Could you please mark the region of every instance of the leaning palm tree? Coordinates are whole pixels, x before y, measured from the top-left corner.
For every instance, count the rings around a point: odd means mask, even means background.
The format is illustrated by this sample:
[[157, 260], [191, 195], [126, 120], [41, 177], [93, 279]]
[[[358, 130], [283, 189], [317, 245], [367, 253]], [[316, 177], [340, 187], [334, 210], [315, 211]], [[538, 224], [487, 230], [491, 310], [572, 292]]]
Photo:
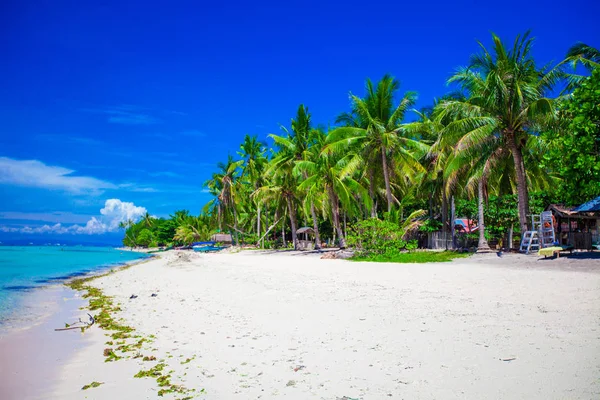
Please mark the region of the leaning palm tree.
[[469, 67], [460, 69], [449, 79], [449, 83], [457, 83], [467, 94], [467, 100], [452, 100], [443, 102], [441, 106], [450, 115], [460, 116], [450, 125], [449, 132], [460, 136], [464, 147], [475, 147], [495, 136], [499, 136], [513, 158], [517, 186], [518, 198], [519, 223], [522, 232], [527, 231], [528, 197], [528, 186], [523, 153], [528, 136], [539, 131], [543, 125], [555, 118], [554, 99], [545, 96], [551, 94], [554, 86], [563, 75], [559, 69], [537, 68], [531, 53], [533, 41], [528, 32], [522, 36], [517, 36], [512, 49], [507, 49], [498, 36], [492, 35], [494, 46], [491, 52], [480, 42], [481, 53], [473, 56]]
[[[368, 78], [366, 84], [367, 95], [363, 99], [351, 94], [352, 113], [341, 114], [337, 122], [346, 125], [336, 129], [330, 134], [332, 138], [326, 149], [329, 153], [342, 152], [349, 149], [355, 150], [357, 155], [361, 157], [368, 172], [371, 199], [375, 204], [375, 192], [374, 183], [377, 175], [381, 172], [385, 186], [385, 196], [387, 203], [387, 209], [389, 213], [394, 203], [399, 201], [394, 199], [392, 192], [392, 174], [409, 176], [416, 170], [423, 170], [414, 154], [416, 150], [423, 150], [422, 143], [402, 135], [401, 124], [407, 109], [414, 104], [416, 99], [416, 94], [412, 92], [406, 92], [397, 105], [394, 105], [394, 97], [399, 89], [399, 82], [390, 75], [385, 75], [376, 86]], [[373, 210], [372, 216], [376, 216], [376, 210]], [[391, 167], [396, 163], [396, 168]]]
[[126, 236], [129, 240], [132, 245], [132, 248], [138, 245], [136, 245], [135, 237], [127, 232], [135, 225], [135, 223], [132, 219], [128, 219], [125, 221], [121, 221], [119, 224], [119, 228], [124, 229], [125, 229], [125, 234]]
[[147, 211], [142, 218], [147, 227], [149, 228], [153, 226], [154, 219]]

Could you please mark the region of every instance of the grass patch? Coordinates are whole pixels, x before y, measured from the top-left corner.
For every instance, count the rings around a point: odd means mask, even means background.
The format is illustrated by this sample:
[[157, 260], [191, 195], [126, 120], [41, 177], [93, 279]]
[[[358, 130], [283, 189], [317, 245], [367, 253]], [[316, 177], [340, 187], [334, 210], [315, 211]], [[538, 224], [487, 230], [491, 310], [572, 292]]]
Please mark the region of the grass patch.
[[462, 253], [451, 251], [416, 251], [414, 252], [403, 252], [392, 255], [385, 254], [381, 254], [365, 256], [356, 256], [351, 258], [351, 260], [356, 261], [382, 262], [405, 263], [418, 263], [441, 262], [448, 262], [458, 258], [465, 258], [470, 256], [470, 253]]

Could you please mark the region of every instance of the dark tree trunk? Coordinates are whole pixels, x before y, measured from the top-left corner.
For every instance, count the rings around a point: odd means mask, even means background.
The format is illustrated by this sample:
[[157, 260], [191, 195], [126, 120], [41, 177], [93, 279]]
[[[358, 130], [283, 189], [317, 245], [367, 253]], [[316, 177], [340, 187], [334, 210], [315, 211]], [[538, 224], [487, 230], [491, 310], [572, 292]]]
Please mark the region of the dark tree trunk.
[[386, 149], [382, 144], [381, 148], [382, 156], [382, 163], [385, 185], [386, 191], [386, 195], [388, 206], [388, 213], [391, 212], [393, 200], [391, 190], [387, 160]]
[[455, 199], [453, 195], [451, 197], [451, 217], [450, 225], [452, 241], [453, 249], [457, 248], [456, 240], [455, 221], [456, 217], [455, 204]]
[[377, 216], [377, 205], [376, 198], [374, 190], [374, 173], [373, 168], [369, 168], [369, 196], [371, 197], [372, 203], [371, 214], [371, 218], [376, 218]]
[[515, 134], [511, 132], [506, 133], [507, 144], [513, 156], [514, 165], [516, 173], [517, 179], [518, 204], [519, 222], [522, 236], [527, 229], [527, 215], [529, 211], [528, 200], [528, 190], [523, 158], [522, 153], [516, 142]]
[[237, 213], [236, 211], [235, 204], [232, 204], [234, 221], [234, 225], [235, 237], [236, 245], [238, 246], [240, 245], [239, 240], [238, 228], [237, 221]]
[[448, 217], [448, 203], [445, 190], [444, 189], [442, 184], [442, 204], [441, 208], [443, 232], [444, 232], [444, 238], [446, 250], [448, 249], [447, 242], [447, 235], [449, 231], [448, 220], [447, 215]]

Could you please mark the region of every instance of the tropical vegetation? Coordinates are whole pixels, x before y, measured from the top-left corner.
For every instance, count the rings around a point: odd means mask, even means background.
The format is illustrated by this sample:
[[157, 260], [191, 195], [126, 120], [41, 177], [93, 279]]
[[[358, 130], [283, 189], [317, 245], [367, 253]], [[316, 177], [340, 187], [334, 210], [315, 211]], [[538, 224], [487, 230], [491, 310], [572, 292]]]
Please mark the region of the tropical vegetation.
[[298, 248], [302, 239], [296, 233], [301, 226], [313, 236], [315, 246], [354, 247], [360, 256], [394, 260], [399, 253], [419, 247], [423, 232], [439, 231], [448, 237], [455, 236], [453, 218], [460, 217], [476, 221], [478, 248], [488, 250], [488, 241], [499, 241], [506, 247], [527, 228], [530, 213], [539, 212], [551, 202], [575, 205], [600, 194], [600, 51], [580, 42], [566, 51], [562, 62], [541, 66], [533, 57], [533, 38], [527, 33], [517, 37], [511, 45], [492, 34], [491, 47], [479, 42], [479, 49], [466, 66], [458, 68], [448, 79], [450, 91], [426, 108], [415, 111], [416, 91], [400, 92], [400, 81], [388, 73], [376, 82], [366, 78], [364, 94], [350, 94], [350, 108], [331, 118], [336, 122], [330, 126], [315, 126], [308, 107], [301, 103], [288, 126], [262, 140], [255, 136], [246, 135], [236, 155], [217, 165], [216, 171], [205, 185], [212, 197], [198, 217], [180, 210], [167, 219], [147, 217], [138, 222], [126, 221], [124, 244], [134, 246], [185, 244], [208, 239], [214, 232], [228, 232], [239, 242], [265, 248], [280, 247]]

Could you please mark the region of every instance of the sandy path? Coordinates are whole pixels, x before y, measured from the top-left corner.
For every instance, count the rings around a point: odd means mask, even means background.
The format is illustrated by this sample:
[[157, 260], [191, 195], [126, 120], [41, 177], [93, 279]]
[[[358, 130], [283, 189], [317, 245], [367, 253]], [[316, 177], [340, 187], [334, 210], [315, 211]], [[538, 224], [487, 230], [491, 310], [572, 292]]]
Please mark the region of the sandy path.
[[[270, 255], [248, 252], [230, 255], [192, 255], [192, 262], [177, 261], [177, 253], [170, 253], [163, 259], [143, 264], [95, 281], [97, 285], [123, 304], [122, 317], [144, 335], [156, 335], [156, 341], [141, 352], [166, 360], [175, 382], [207, 392], [198, 398], [217, 399], [289, 398], [294, 399], [387, 399], [598, 399], [600, 393], [600, 265], [584, 272], [560, 269], [560, 261], [537, 269], [536, 258], [512, 257], [475, 259], [448, 264], [406, 265], [357, 263], [337, 260], [323, 260], [310, 256]], [[151, 365], [137, 359], [103, 363], [102, 352], [105, 340], [99, 330], [94, 331], [95, 344], [80, 353], [62, 372], [62, 379], [54, 397], [64, 399], [157, 398], [157, 385], [150, 379], [133, 379], [134, 373]], [[101, 387], [84, 391], [78, 389], [91, 381], [106, 382]], [[127, 298], [134, 293], [140, 297], [131, 301]]]

